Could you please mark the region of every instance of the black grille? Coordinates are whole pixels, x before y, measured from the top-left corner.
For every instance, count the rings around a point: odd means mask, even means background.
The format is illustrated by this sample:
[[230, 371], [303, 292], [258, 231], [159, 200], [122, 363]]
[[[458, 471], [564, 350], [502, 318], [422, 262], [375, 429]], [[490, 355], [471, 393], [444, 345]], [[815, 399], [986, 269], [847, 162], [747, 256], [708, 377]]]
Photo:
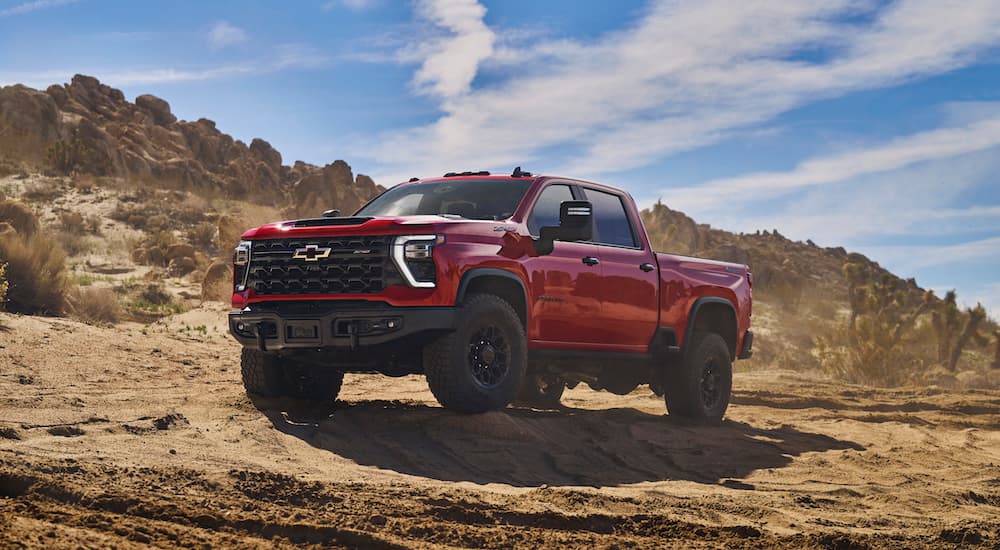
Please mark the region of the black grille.
[[[348, 237], [267, 240], [253, 241], [246, 286], [260, 295], [296, 294], [367, 294], [381, 292], [390, 280], [398, 278], [390, 258], [391, 236], [358, 236]], [[303, 257], [295, 258], [296, 252]], [[312, 262], [306, 258], [316, 258]]]

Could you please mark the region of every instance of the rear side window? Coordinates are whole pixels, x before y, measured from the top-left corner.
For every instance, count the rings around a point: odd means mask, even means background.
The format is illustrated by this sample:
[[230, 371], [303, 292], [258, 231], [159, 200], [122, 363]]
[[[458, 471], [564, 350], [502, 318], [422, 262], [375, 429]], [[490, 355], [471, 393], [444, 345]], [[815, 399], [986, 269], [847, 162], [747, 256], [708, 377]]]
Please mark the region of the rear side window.
[[552, 226], [559, 226], [560, 204], [565, 201], [569, 201], [574, 200], [569, 186], [565, 185], [550, 185], [543, 190], [535, 204], [528, 220], [528, 227], [531, 234], [537, 236], [541, 227]]
[[626, 213], [625, 207], [621, 197], [617, 195], [591, 189], [584, 189], [585, 197], [593, 204], [594, 218], [594, 243], [631, 247], [638, 247], [633, 229]]

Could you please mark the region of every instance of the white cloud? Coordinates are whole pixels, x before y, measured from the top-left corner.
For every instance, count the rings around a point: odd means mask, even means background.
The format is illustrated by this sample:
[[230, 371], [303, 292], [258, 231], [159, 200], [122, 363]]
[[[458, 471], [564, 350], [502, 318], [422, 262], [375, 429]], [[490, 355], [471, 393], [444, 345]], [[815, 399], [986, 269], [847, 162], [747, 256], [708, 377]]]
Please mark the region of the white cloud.
[[468, 92], [481, 62], [493, 55], [495, 35], [483, 21], [486, 9], [475, 0], [421, 0], [416, 4], [419, 15], [436, 26], [447, 31], [447, 36], [442, 36], [401, 55], [421, 60], [421, 64], [414, 77], [414, 83], [419, 91], [450, 99]]
[[95, 76], [104, 83], [114, 86], [128, 86], [159, 83], [169, 83], [212, 80], [246, 76], [258, 76], [288, 70], [312, 70], [329, 65], [330, 59], [324, 54], [306, 46], [295, 44], [285, 44], [274, 47], [274, 54], [269, 57], [240, 63], [200, 68], [151, 67], [139, 67], [130, 69], [118, 67], [81, 67], [64, 70], [52, 70], [30, 73], [0, 73], [0, 86], [19, 83], [43, 90], [52, 83], [69, 81], [74, 74], [80, 73]]
[[962, 242], [955, 244], [934, 246], [920, 245], [898, 246], [876, 246], [866, 247], [868, 251], [908, 272], [913, 272], [923, 268], [961, 264], [971, 261], [979, 262], [985, 258], [997, 259], [1000, 254], [1000, 236]]
[[[665, 0], [652, 3], [633, 27], [585, 41], [531, 42], [524, 48], [502, 51], [504, 59], [522, 60], [515, 76], [466, 92], [478, 66], [490, 66], [488, 39], [477, 10], [463, 20], [469, 33], [481, 38], [478, 50], [457, 44], [447, 50], [464, 61], [454, 64], [448, 55], [428, 59], [416, 74], [420, 82], [436, 87], [444, 114], [432, 124], [386, 135], [374, 156], [383, 173], [398, 174], [412, 169], [425, 174], [460, 168], [492, 168], [530, 161], [542, 152], [558, 148], [562, 159], [559, 169], [586, 177], [644, 165], [671, 154], [708, 144], [768, 120], [782, 112], [822, 98], [899, 83], [917, 77], [943, 72], [972, 62], [977, 54], [1000, 41], [1000, 4], [995, 0], [973, 0], [958, 3], [935, 0], [901, 0], [886, 7], [862, 0], [835, 0], [828, 2], [733, 2], [725, 0], [682, 2]], [[816, 62], [793, 54], [817, 49], [824, 53]]]
[[220, 21], [213, 26], [208, 35], [209, 44], [212, 48], [219, 49], [247, 42], [250, 36], [244, 30], [233, 25], [225, 21]]
[[792, 171], [760, 173], [711, 181], [696, 186], [664, 190], [670, 197], [671, 204], [682, 210], [696, 212], [727, 204], [734, 194], [749, 197], [756, 201], [769, 199], [805, 187], [846, 182], [861, 175], [892, 171], [919, 162], [952, 157], [994, 147], [1000, 144], [1000, 117], [978, 121], [964, 127], [937, 129], [899, 138], [889, 143], [803, 161]]
[[28, 2], [16, 5], [6, 8], [0, 9], [0, 17], [19, 15], [39, 10], [67, 5], [77, 2], [79, 0], [35, 0], [37, 1]]

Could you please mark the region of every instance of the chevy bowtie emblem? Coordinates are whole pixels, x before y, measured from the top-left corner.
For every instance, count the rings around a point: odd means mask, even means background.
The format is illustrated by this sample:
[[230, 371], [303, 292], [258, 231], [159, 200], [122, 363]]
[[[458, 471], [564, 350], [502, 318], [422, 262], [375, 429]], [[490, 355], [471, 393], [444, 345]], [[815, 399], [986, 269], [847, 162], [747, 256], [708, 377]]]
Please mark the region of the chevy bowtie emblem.
[[296, 249], [293, 256], [294, 259], [301, 259], [307, 261], [317, 261], [329, 257], [332, 248], [319, 247], [316, 245], [308, 245], [303, 248]]

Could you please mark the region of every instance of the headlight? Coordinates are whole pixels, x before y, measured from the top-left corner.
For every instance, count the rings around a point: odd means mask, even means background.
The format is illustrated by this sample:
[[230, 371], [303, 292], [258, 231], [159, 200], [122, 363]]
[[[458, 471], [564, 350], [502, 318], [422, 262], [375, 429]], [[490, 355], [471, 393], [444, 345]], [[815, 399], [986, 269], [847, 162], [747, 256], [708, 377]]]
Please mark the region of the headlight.
[[436, 268], [433, 258], [433, 251], [435, 247], [445, 243], [445, 235], [409, 235], [396, 237], [393, 246], [393, 259], [396, 267], [410, 286], [420, 288], [431, 288], [436, 286]]
[[252, 248], [252, 241], [241, 241], [238, 246], [234, 249], [233, 263], [234, 279], [233, 283], [236, 292], [240, 292], [246, 289], [246, 281]]
[[249, 261], [252, 243], [249, 241], [241, 241], [234, 251], [234, 265], [241, 266], [246, 265]]

